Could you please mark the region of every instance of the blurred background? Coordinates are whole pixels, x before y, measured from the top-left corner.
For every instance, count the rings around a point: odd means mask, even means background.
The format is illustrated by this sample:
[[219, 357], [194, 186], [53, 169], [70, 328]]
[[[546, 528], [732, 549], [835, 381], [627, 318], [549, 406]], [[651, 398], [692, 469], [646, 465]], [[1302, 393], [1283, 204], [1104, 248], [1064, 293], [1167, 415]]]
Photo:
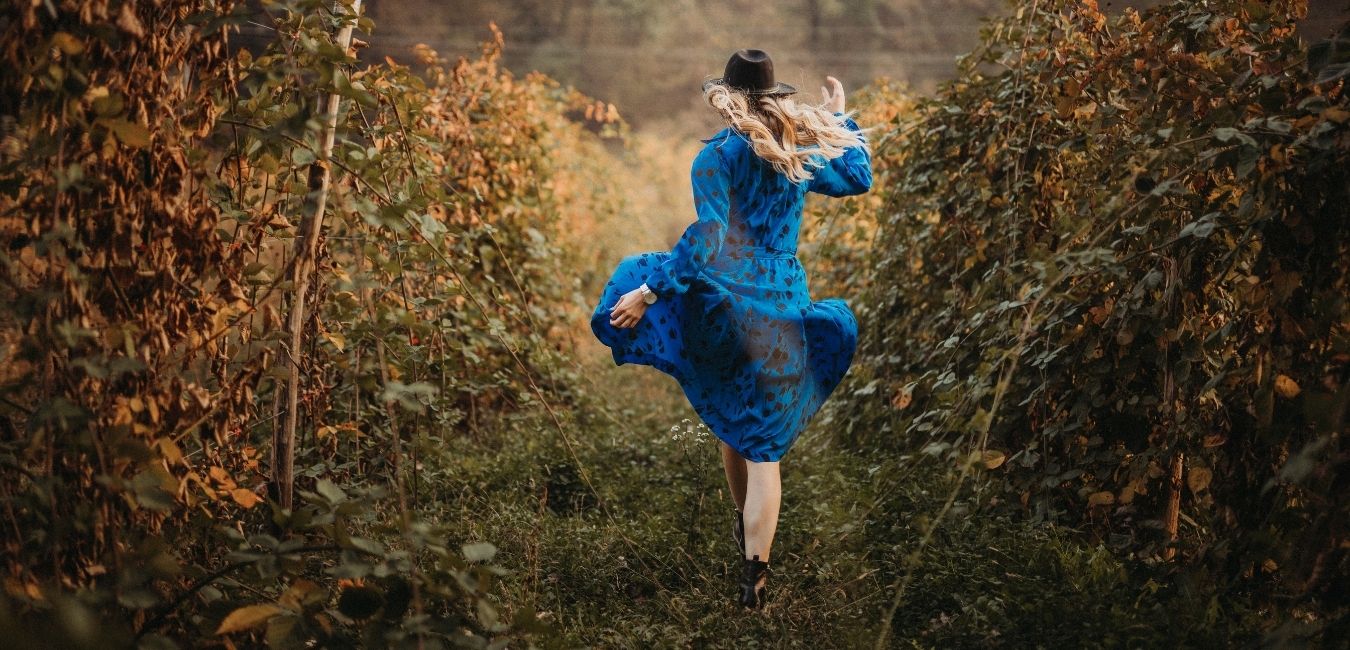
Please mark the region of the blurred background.
[[[636, 128], [687, 136], [716, 126], [713, 117], [702, 110], [697, 90], [702, 79], [719, 75], [730, 52], [743, 47], [766, 49], [774, 58], [779, 79], [797, 86], [808, 99], [815, 101], [824, 75], [832, 73], [853, 89], [882, 76], [902, 82], [921, 93], [953, 74], [955, 57], [977, 44], [984, 17], [1007, 8], [1004, 0], [791, 0], [784, 2], [723, 0], [367, 0], [368, 13], [378, 25], [365, 59], [406, 59], [415, 43], [424, 43], [450, 57], [477, 52], [479, 43], [489, 38], [489, 22], [495, 22], [505, 34], [505, 64], [518, 75], [536, 69], [589, 95], [615, 104], [625, 119]], [[1349, 15], [1346, 0], [1310, 0], [1307, 19], [1302, 24], [1306, 39], [1321, 39]], [[1110, 12], [1156, 4], [1149, 0], [1100, 2]]]
[[[393, 60], [414, 65], [413, 47], [424, 43], [449, 60], [478, 57], [495, 24], [505, 38], [501, 61], [517, 78], [535, 70], [596, 100], [613, 105], [630, 130], [622, 142], [607, 138], [607, 149], [623, 159], [627, 223], [625, 247], [597, 244], [596, 250], [656, 250], [671, 247], [693, 216], [688, 185], [688, 166], [704, 138], [724, 126], [719, 117], [703, 105], [699, 91], [702, 80], [720, 76], [729, 54], [740, 48], [763, 48], [774, 57], [777, 79], [797, 86], [804, 101], [818, 102], [825, 75], [837, 76], [851, 94], [879, 80], [908, 96], [929, 93], [956, 73], [956, 58], [977, 46], [990, 18], [1016, 10], [1005, 0], [790, 0], [774, 2], [730, 0], [365, 0], [363, 11], [376, 25], [359, 57], [367, 63]], [[1304, 41], [1324, 40], [1350, 18], [1350, 0], [1308, 0], [1306, 17], [1298, 24]], [[259, 52], [273, 34], [262, 22], [244, 26], [238, 37], [241, 45]], [[1111, 14], [1163, 4], [1161, 0], [1099, 0], [1098, 7]]]
[[[426, 44], [448, 59], [477, 56], [495, 24], [504, 33], [503, 65], [518, 77], [536, 70], [597, 100], [613, 104], [631, 130], [624, 146], [609, 140], [611, 152], [624, 157], [629, 173], [630, 249], [661, 249], [673, 244], [693, 214], [687, 187], [688, 165], [703, 138], [724, 126], [702, 103], [698, 88], [704, 79], [720, 76], [728, 56], [738, 48], [760, 48], [772, 53], [778, 79], [797, 86], [804, 101], [818, 101], [825, 74], [839, 77], [850, 94], [881, 78], [906, 92], [928, 93], [955, 74], [956, 58], [978, 45], [987, 18], [1012, 11], [1006, 0], [791, 0], [776, 2], [725, 0], [365, 0], [364, 10], [376, 25], [360, 58], [371, 63], [389, 59], [412, 64], [415, 45]], [[1307, 14], [1299, 26], [1305, 41], [1321, 40], [1350, 18], [1350, 0], [1309, 0]], [[244, 26], [238, 44], [259, 52], [273, 33], [260, 23]], [[1110, 13], [1160, 4], [1160, 0], [1099, 0], [1099, 7]]]

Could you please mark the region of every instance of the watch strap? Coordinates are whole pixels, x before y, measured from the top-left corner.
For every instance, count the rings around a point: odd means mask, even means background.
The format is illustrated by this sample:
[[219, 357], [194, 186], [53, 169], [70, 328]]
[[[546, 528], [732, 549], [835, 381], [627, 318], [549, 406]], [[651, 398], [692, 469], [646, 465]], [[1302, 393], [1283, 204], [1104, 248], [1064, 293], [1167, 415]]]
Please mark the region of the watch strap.
[[654, 304], [658, 297], [656, 293], [650, 289], [646, 283], [643, 283], [639, 288], [639, 290], [644, 302], [649, 305]]

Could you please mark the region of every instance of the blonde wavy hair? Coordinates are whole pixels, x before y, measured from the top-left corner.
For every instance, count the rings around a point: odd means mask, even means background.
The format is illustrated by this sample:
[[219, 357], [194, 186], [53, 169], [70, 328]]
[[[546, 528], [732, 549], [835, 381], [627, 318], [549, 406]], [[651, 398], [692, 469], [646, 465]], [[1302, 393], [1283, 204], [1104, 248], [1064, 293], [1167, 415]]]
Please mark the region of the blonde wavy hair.
[[847, 128], [843, 120], [821, 106], [800, 103], [786, 96], [764, 95], [752, 98], [721, 83], [709, 83], [704, 88], [704, 101], [721, 114], [730, 125], [749, 138], [753, 152], [795, 183], [813, 178], [811, 169], [821, 166], [814, 156], [822, 156], [827, 161], [842, 155], [848, 146], [867, 146], [864, 134]]

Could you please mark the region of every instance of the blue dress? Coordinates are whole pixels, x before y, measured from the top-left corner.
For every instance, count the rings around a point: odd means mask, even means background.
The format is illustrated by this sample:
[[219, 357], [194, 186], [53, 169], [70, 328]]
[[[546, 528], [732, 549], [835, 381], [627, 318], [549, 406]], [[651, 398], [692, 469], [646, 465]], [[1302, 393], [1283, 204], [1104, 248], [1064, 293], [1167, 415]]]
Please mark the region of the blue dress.
[[[844, 154], [813, 169], [813, 179], [794, 183], [756, 155], [744, 135], [728, 126], [709, 139], [694, 160], [691, 173], [696, 218], [670, 252], [645, 252], [622, 259], [606, 286], [590, 321], [594, 334], [611, 349], [616, 364], [635, 363], [654, 367], [676, 378], [697, 414], [713, 433], [751, 462], [779, 461], [847, 371], [856, 349], [857, 321], [843, 299], [810, 300], [806, 274], [795, 254], [806, 192], [811, 191], [835, 197], [866, 193], [872, 182], [870, 155], [865, 146], [849, 147]], [[610, 310], [624, 294], [645, 283], [659, 296], [635, 327], [620, 329], [609, 324]], [[859, 127], [850, 117], [845, 123], [856, 132]]]

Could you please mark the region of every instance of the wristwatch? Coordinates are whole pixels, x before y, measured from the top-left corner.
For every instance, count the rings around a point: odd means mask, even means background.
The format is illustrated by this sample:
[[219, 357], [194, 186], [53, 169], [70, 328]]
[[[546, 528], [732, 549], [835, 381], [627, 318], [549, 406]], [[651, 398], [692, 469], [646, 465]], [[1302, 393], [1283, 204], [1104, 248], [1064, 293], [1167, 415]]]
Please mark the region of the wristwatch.
[[654, 304], [658, 298], [657, 294], [649, 288], [647, 284], [643, 283], [639, 288], [640, 294], [645, 304], [650, 305]]

